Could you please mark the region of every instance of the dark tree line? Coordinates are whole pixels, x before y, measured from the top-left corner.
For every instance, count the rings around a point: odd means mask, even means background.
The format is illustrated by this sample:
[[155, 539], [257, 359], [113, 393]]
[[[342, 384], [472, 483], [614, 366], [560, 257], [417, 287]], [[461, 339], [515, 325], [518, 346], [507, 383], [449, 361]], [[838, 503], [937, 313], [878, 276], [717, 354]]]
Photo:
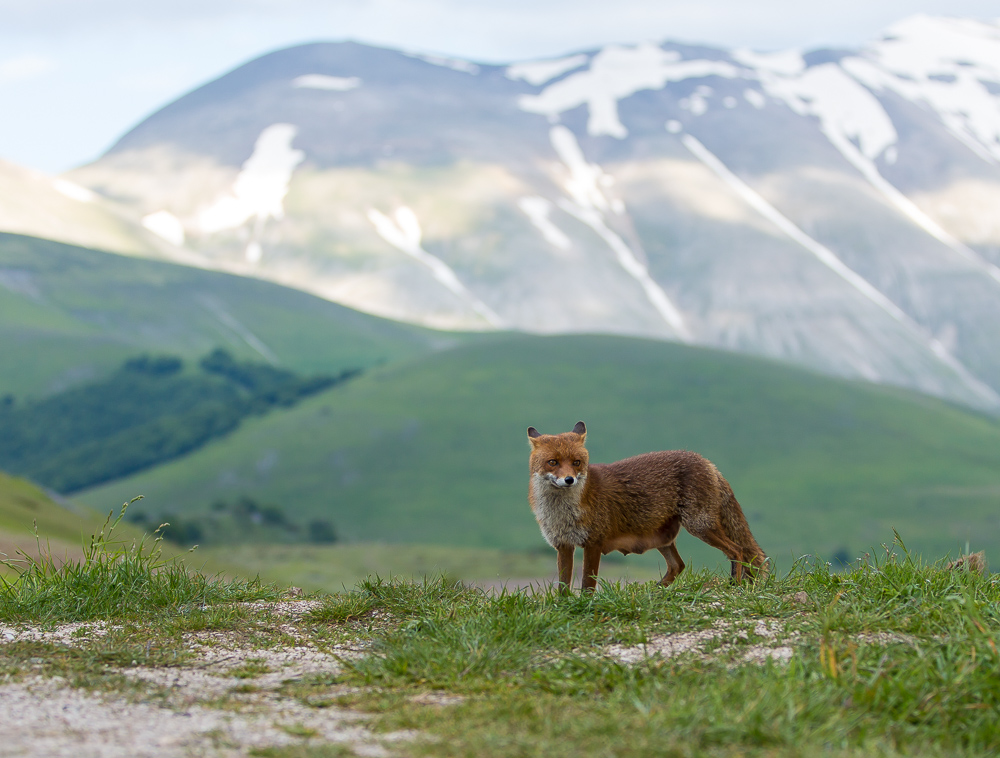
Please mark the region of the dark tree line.
[[189, 371], [178, 357], [144, 355], [129, 360], [107, 379], [76, 387], [33, 402], [19, 402], [7, 395], [0, 404], [0, 469], [35, 481], [58, 492], [69, 493], [119, 478], [183, 455], [235, 430], [244, 418], [265, 413], [277, 407], [285, 407], [359, 374], [358, 370], [345, 371], [336, 376], [301, 377], [290, 371], [248, 361], [238, 361], [221, 348], [208, 355]]
[[195, 545], [266, 543], [297, 543], [332, 544], [338, 541], [336, 530], [330, 521], [323, 519], [312, 519], [303, 526], [288, 519], [282, 507], [271, 504], [261, 504], [249, 496], [242, 496], [233, 501], [216, 500], [205, 513], [180, 516], [174, 513], [164, 513], [156, 517], [148, 515], [140, 508], [130, 510], [128, 517], [130, 521], [150, 531], [160, 528], [160, 532], [165, 538], [184, 546]]

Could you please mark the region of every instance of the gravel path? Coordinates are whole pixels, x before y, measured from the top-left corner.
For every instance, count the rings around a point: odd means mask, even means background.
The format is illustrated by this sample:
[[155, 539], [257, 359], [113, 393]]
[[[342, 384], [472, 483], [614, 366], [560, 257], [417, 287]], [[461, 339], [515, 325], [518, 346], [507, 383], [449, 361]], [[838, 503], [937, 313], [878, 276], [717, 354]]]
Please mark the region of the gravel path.
[[[125, 676], [150, 684], [149, 695], [75, 689], [60, 677], [30, 677], [0, 684], [0, 756], [43, 756], [55, 758], [166, 758], [198, 756], [248, 756], [250, 749], [284, 745], [342, 743], [358, 755], [378, 757], [394, 755], [393, 744], [415, 738], [414, 732], [374, 735], [364, 727], [365, 714], [333, 706], [312, 707], [278, 692], [283, 682], [317, 673], [337, 673], [341, 666], [338, 656], [359, 655], [356, 649], [346, 647], [328, 652], [309, 646], [290, 623], [279, 625], [299, 641], [293, 646], [267, 649], [251, 649], [238, 646], [224, 633], [187, 634], [184, 641], [196, 655], [187, 666], [166, 668], [131, 667], [118, 670]], [[86, 636], [100, 636], [106, 632], [101, 624], [75, 624], [48, 630], [0, 625], [0, 656], [6, 643], [18, 640], [44, 640], [68, 645]], [[292, 620], [311, 606], [307, 602], [268, 604], [269, 609]], [[342, 691], [333, 686], [324, 695], [324, 704]], [[260, 673], [248, 675], [247, 663]]]

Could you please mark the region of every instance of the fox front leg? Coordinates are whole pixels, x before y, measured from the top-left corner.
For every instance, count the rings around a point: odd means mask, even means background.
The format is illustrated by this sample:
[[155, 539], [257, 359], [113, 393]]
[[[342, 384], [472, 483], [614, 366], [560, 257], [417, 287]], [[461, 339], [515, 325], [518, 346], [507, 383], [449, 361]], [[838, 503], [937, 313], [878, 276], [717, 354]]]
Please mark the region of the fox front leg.
[[565, 545], [557, 548], [557, 558], [558, 580], [560, 592], [568, 593], [571, 589], [575, 546], [571, 545]]
[[602, 555], [600, 546], [585, 546], [583, 550], [583, 568], [582, 587], [584, 591], [593, 591], [596, 587], [599, 568]]

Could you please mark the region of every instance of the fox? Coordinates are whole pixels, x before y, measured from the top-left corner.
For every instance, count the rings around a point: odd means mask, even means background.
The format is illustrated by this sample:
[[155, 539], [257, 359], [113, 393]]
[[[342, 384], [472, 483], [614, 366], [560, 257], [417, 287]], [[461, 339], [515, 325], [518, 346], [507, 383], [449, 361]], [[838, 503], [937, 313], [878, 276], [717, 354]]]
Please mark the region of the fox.
[[667, 569], [659, 584], [669, 586], [686, 567], [674, 544], [681, 527], [708, 544], [721, 550], [731, 562], [731, 579], [739, 584], [747, 576], [758, 579], [766, 576], [770, 561], [757, 543], [729, 483], [712, 463], [697, 453], [681, 450], [651, 452], [608, 464], [590, 464], [586, 446], [587, 426], [580, 420], [570, 432], [553, 435], [539, 433], [533, 426], [527, 430], [531, 451], [529, 461], [529, 503], [546, 542], [557, 551], [558, 586], [564, 591], [571, 591], [575, 547], [583, 547], [583, 591], [594, 591], [602, 556], [616, 550], [625, 555], [657, 549], [665, 558]]

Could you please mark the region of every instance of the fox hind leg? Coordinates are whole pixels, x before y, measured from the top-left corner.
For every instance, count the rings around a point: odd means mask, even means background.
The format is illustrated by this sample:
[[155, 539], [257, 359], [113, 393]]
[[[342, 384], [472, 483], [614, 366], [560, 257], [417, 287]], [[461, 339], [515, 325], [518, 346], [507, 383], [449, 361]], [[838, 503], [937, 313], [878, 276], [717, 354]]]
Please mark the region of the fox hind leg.
[[724, 533], [721, 528], [713, 528], [700, 533], [696, 533], [695, 536], [710, 545], [722, 551], [731, 562], [731, 574], [734, 581], [738, 582], [742, 581], [744, 568], [746, 562], [743, 550]]
[[666, 544], [658, 548], [667, 565], [667, 570], [659, 583], [664, 586], [670, 585], [684, 569], [685, 565], [676, 548], [675, 541], [681, 527], [681, 517], [677, 515], [667, 520], [658, 532]]
[[659, 582], [663, 586], [669, 586], [684, 569], [685, 565], [673, 543], [657, 549], [663, 556], [667, 565], [667, 570]]

